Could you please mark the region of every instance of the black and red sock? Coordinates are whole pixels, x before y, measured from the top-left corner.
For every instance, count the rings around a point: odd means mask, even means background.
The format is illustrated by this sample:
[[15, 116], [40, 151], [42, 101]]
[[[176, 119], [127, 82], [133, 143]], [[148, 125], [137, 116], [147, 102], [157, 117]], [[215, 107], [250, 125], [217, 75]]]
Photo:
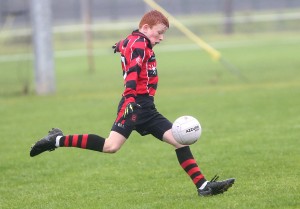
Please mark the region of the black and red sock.
[[197, 188], [197, 189], [201, 187], [202, 184], [206, 182], [206, 180], [204, 176], [201, 172], [192, 154], [189, 146], [184, 146], [186, 147], [179, 148], [175, 150], [177, 155], [178, 160], [181, 166], [190, 177]]
[[86, 134], [80, 135], [76, 134], [74, 135], [70, 135], [62, 136], [59, 141], [59, 146], [62, 147], [75, 147], [79, 148], [92, 150], [102, 152], [105, 141], [105, 139], [97, 135], [93, 134]]

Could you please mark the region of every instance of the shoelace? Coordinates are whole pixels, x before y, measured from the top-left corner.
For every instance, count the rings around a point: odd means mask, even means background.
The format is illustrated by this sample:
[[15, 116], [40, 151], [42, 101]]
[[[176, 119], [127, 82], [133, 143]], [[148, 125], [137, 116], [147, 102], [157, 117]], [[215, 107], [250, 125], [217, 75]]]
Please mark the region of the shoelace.
[[216, 174], [210, 181], [211, 182], [216, 182], [219, 178], [220, 177]]

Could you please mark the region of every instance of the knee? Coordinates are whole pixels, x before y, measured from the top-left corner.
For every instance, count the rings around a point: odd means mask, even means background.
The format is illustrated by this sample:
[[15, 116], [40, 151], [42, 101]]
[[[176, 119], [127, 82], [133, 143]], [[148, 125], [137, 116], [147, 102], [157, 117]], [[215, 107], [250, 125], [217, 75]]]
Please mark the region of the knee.
[[179, 144], [175, 139], [171, 131], [171, 129], [167, 131], [166, 131], [163, 136], [163, 141], [171, 145], [177, 149], [183, 147], [187, 145], [185, 145]]
[[112, 154], [117, 152], [120, 148], [120, 146], [112, 145], [106, 145], [108, 146], [104, 145], [103, 151], [104, 153], [108, 153]]
[[116, 132], [112, 131], [109, 136], [105, 141], [103, 149], [103, 152], [108, 153], [116, 153], [122, 146], [125, 143], [126, 139], [125, 137], [120, 134]]
[[110, 154], [116, 153], [119, 149], [120, 151], [121, 145], [115, 142], [108, 140], [106, 140], [103, 148], [103, 152], [106, 153], [112, 153]]

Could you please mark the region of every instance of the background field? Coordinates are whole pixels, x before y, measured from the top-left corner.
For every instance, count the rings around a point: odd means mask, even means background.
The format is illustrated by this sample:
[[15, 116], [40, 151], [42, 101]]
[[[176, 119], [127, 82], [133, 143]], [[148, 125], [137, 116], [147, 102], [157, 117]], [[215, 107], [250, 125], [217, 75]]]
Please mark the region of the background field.
[[[238, 208], [300, 208], [299, 176], [300, 96], [300, 39], [299, 33], [284, 33], [275, 35], [271, 34], [255, 35], [211, 37], [210, 42], [221, 51], [224, 56], [237, 66], [250, 81], [245, 82], [238, 79], [187, 40], [169, 39], [156, 48], [160, 81], [156, 102], [159, 111], [172, 121], [179, 116], [189, 114], [199, 119], [203, 128], [201, 140], [191, 147], [199, 165], [208, 179], [217, 173], [223, 178], [236, 177], [236, 184], [224, 195], [207, 198], [199, 198], [190, 179], [179, 166], [173, 149], [150, 136], [142, 137], [135, 133], [118, 153], [111, 155], [71, 148], [64, 148], [32, 158], [28, 157], [31, 144], [46, 134], [51, 127], [60, 127], [66, 134], [83, 133], [96, 133], [106, 137], [115, 118], [116, 108], [123, 88], [118, 55], [114, 55], [109, 49], [114, 40], [104, 42], [97, 42], [96, 69], [95, 73], [88, 73], [85, 56], [71, 57], [56, 56], [57, 93], [49, 96], [38, 96], [34, 95], [33, 77], [31, 70], [31, 61], [23, 61], [1, 62], [0, 128], [1, 132], [0, 161], [1, 182], [0, 195], [0, 208], [88, 208], [158, 208]], [[29, 95], [22, 95], [23, 84], [29, 81]], [[65, 47], [57, 42], [55, 46], [58, 50]]]

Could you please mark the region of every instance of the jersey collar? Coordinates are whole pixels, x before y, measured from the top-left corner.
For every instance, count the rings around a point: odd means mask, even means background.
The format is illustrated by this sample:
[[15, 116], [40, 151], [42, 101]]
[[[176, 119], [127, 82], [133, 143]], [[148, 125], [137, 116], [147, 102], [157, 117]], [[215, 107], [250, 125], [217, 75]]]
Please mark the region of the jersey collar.
[[148, 45], [147, 43], [148, 47], [152, 49], [152, 45], [150, 40], [149, 39], [146, 35], [142, 33], [137, 29], [138, 30], [134, 30], [132, 33], [132, 35], [135, 35], [140, 36], [146, 39], [148, 43]]

